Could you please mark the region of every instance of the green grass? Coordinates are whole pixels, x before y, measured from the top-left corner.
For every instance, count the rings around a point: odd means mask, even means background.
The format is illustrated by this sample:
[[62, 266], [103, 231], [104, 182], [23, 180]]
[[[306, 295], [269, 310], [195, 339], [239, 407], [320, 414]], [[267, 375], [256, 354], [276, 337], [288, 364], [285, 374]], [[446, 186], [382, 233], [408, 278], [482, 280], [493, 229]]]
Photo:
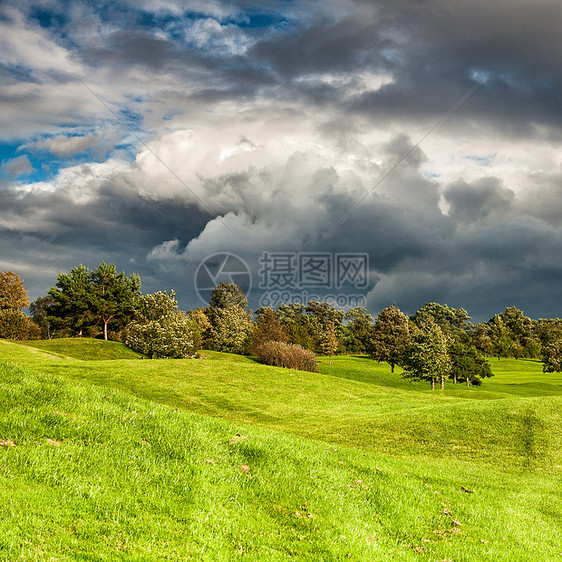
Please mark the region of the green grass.
[[13, 442], [0, 448], [0, 560], [506, 560], [558, 560], [562, 554], [562, 493], [560, 489], [562, 379], [560, 374], [542, 374], [540, 362], [492, 360], [495, 376], [478, 389], [448, 384], [445, 391], [431, 392], [426, 385], [406, 382], [384, 365], [359, 357], [338, 357], [322, 362], [320, 375], [266, 367], [246, 358], [204, 351], [204, 359], [179, 361], [125, 359], [115, 347], [93, 339], [100, 348], [87, 352], [88, 343], [29, 342], [41, 350], [0, 340], [0, 440]]
[[57, 339], [20, 342], [21, 344], [31, 348], [40, 350], [46, 353], [59, 357], [63, 357], [84, 360], [99, 360], [128, 359], [141, 358], [138, 354], [131, 350], [121, 343], [91, 338], [61, 338]]

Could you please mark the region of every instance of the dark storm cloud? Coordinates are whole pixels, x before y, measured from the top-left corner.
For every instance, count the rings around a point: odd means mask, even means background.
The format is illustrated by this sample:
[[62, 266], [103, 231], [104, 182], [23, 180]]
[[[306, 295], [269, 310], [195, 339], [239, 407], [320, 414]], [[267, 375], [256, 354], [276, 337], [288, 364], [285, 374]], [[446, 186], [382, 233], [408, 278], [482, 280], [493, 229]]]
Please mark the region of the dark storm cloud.
[[498, 178], [488, 177], [490, 178], [483, 178], [470, 185], [461, 180], [450, 186], [445, 190], [444, 194], [445, 200], [451, 204], [451, 215], [461, 222], [472, 222], [481, 220], [496, 212], [508, 212], [515, 197], [513, 191], [506, 189]]
[[[146, 290], [174, 287], [185, 304], [194, 305], [191, 268], [209, 253], [228, 250], [243, 256], [257, 273], [257, 259], [263, 251], [366, 252], [376, 284], [368, 298], [373, 313], [395, 301], [410, 314], [430, 299], [467, 308], [474, 318], [485, 319], [513, 303], [534, 316], [550, 314], [560, 287], [562, 191], [559, 156], [562, 118], [561, 9], [554, 1], [455, 2], [442, 0], [245, 2], [51, 2], [8, 2], [4, 25], [2, 112], [6, 138], [18, 138], [21, 150], [72, 156], [99, 139], [114, 139], [118, 147], [131, 147], [132, 163], [117, 159], [65, 170], [34, 185], [0, 183], [0, 235], [3, 267], [20, 268], [38, 296], [54, 281], [54, 273], [82, 262], [94, 268], [102, 259], [141, 273]], [[24, 153], [14, 169], [26, 171]]]
[[[355, 107], [364, 112], [372, 111], [379, 117], [385, 114], [393, 116], [414, 117], [431, 116], [444, 111], [463, 95], [474, 81], [482, 80], [482, 85], [469, 102], [459, 109], [457, 115], [486, 122], [490, 121], [513, 132], [534, 122], [559, 127], [562, 122], [561, 98], [562, 86], [562, 69], [558, 62], [556, 53], [562, 52], [562, 41], [559, 31], [562, 21], [562, 11], [556, 3], [548, 1], [531, 2], [457, 3], [432, 0], [425, 2], [389, 2], [383, 9], [386, 17], [399, 22], [400, 33], [393, 50], [396, 63], [393, 68], [395, 82], [379, 92], [365, 94]], [[372, 3], [380, 7], [383, 3]]]
[[[209, 217], [189, 205], [177, 200], [155, 201], [123, 188], [118, 179], [116, 183], [106, 182], [96, 192], [80, 201], [75, 200], [79, 195], [68, 191], [40, 192], [23, 192], [12, 189], [0, 190], [1, 225], [0, 234], [3, 248], [1, 262], [5, 264], [11, 261], [16, 264], [35, 255], [37, 272], [27, 272], [25, 267], [21, 268], [29, 279], [32, 298], [39, 296], [57, 279], [53, 269], [66, 270], [80, 263], [93, 267], [102, 261], [115, 262], [119, 267], [140, 273], [146, 290], [159, 288], [152, 266], [146, 262], [146, 256], [152, 247], [168, 236], [175, 236], [184, 241], [188, 241], [199, 234]], [[33, 276], [37, 274], [40, 278], [39, 283]]]
[[[562, 233], [558, 229], [547, 228], [540, 221], [515, 219], [501, 224], [475, 227], [468, 229], [458, 228], [448, 236], [437, 241], [428, 239], [427, 251], [419, 255], [404, 255], [404, 259], [385, 273], [381, 282], [370, 294], [369, 303], [374, 309], [379, 309], [395, 301], [402, 309], [411, 314], [426, 302], [433, 301], [466, 308], [476, 321], [484, 320], [508, 306], [516, 305], [533, 317], [559, 315], [559, 310], [553, 302], [553, 288], [559, 286], [562, 279], [562, 267], [552, 257], [562, 255]], [[416, 234], [423, 239], [427, 234], [421, 228]]]

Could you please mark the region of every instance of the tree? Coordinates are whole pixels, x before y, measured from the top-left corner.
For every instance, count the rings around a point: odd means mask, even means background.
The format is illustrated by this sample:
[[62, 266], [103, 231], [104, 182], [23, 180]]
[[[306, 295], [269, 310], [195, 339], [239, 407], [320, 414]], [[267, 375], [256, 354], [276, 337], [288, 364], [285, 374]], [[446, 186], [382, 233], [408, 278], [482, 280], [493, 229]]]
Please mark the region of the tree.
[[401, 375], [410, 380], [430, 381], [432, 390], [436, 387], [434, 382], [440, 378], [442, 390], [444, 386], [444, 380], [450, 376], [452, 364], [448, 351], [448, 345], [450, 340], [436, 323], [431, 319], [420, 327], [415, 329], [410, 341], [406, 348], [404, 355], [404, 371]]
[[54, 304], [54, 300], [49, 296], [42, 296], [44, 297], [39, 297], [29, 305], [29, 309], [32, 319], [36, 323], [40, 330], [42, 339], [51, 339], [54, 334], [54, 329], [52, 323], [52, 321], [49, 316], [49, 310]]
[[307, 304], [305, 311], [306, 313], [305, 319], [309, 335], [314, 339], [314, 351], [318, 352], [322, 352], [324, 335], [330, 322], [333, 326], [335, 335], [340, 328], [344, 316], [344, 312], [337, 309], [328, 303], [311, 300]]
[[254, 353], [257, 348], [264, 343], [270, 341], [276, 341], [286, 343], [290, 340], [287, 334], [275, 312], [271, 307], [262, 307], [256, 311], [257, 322], [252, 332], [250, 345], [249, 348], [251, 353]]
[[404, 353], [410, 338], [409, 318], [394, 304], [380, 311], [372, 332], [370, 344], [370, 354], [372, 358], [378, 361], [385, 361], [389, 363], [391, 368], [391, 372], [394, 372], [394, 368], [396, 364], [402, 364]]
[[321, 350], [323, 354], [329, 356], [329, 363], [331, 366], [331, 359], [333, 354], [337, 351], [338, 347], [338, 341], [336, 335], [335, 325], [330, 321], [328, 321], [324, 330], [322, 338], [321, 346]]
[[506, 307], [504, 312], [499, 314], [505, 326], [509, 332], [511, 340], [521, 349], [521, 355], [524, 354], [532, 339], [533, 321], [529, 318], [525, 316], [523, 312], [514, 306]]
[[212, 292], [209, 304], [209, 309], [225, 309], [233, 306], [237, 306], [243, 309], [246, 309], [248, 305], [247, 297], [239, 286], [233, 283], [222, 282], [214, 288]]
[[134, 273], [131, 277], [126, 277], [124, 272], [118, 273], [115, 265], [102, 262], [90, 277], [90, 292], [89, 299], [92, 315], [101, 322], [103, 327], [104, 340], [108, 340], [108, 324], [113, 321], [118, 326], [124, 326], [130, 319], [134, 310], [134, 301], [140, 294], [140, 277]]
[[18, 275], [12, 271], [0, 272], [0, 310], [21, 310], [29, 305], [29, 301], [27, 291], [22, 281]]
[[510, 332], [505, 325], [501, 316], [496, 314], [489, 322], [489, 336], [491, 341], [493, 352], [497, 356], [498, 360], [502, 357], [509, 357], [511, 354], [513, 346], [513, 341], [510, 336]]
[[209, 331], [211, 325], [207, 316], [204, 309], [200, 308], [196, 308], [198, 309], [187, 311], [187, 317], [193, 322], [197, 325], [198, 331], [201, 336], [203, 342], [205, 338], [205, 334]]
[[346, 350], [357, 353], [366, 352], [369, 347], [369, 341], [373, 325], [373, 319], [366, 309], [362, 307], [351, 308], [346, 314], [345, 319], [346, 323], [344, 327], [344, 339]]
[[493, 355], [494, 350], [493, 348], [492, 341], [489, 335], [490, 328], [487, 322], [479, 322], [478, 324], [470, 327], [468, 332], [469, 338], [469, 344], [473, 346], [481, 353], [488, 356]]
[[200, 347], [200, 336], [197, 324], [186, 316], [184, 312], [178, 310], [178, 304], [175, 298], [175, 293], [172, 289], [169, 294], [161, 291], [139, 297], [135, 302], [134, 320], [127, 327], [128, 334], [126, 340], [126, 345], [135, 351], [149, 358], [179, 358], [194, 357]]
[[501, 356], [511, 356], [517, 359], [523, 357], [536, 357], [540, 356], [541, 344], [540, 335], [536, 329], [540, 327], [538, 323], [525, 316], [523, 312], [515, 307], [506, 307], [504, 312], [496, 315], [489, 320], [490, 332], [498, 358]]
[[281, 304], [278, 308], [276, 313], [281, 323], [289, 338], [289, 342], [302, 347], [311, 351], [315, 350], [315, 343], [310, 331], [310, 322], [305, 310], [305, 306], [299, 303], [292, 303], [288, 304]]
[[474, 346], [466, 345], [458, 341], [453, 341], [449, 348], [449, 352], [451, 359], [451, 370], [455, 384], [458, 379], [465, 380], [467, 387], [472, 383], [479, 386], [481, 379], [493, 376], [489, 363], [486, 360], [477, 350]]
[[236, 306], [220, 309], [213, 309], [209, 311], [208, 316], [211, 325], [207, 333], [206, 343], [209, 350], [241, 354], [246, 354], [248, 351], [249, 342], [253, 326], [250, 314], [246, 311]]
[[550, 344], [553, 343], [562, 338], [562, 319], [558, 318], [552, 319], [540, 319], [534, 323], [534, 331], [542, 347], [545, 347]]
[[117, 273], [115, 264], [102, 263], [93, 271], [82, 265], [72, 268], [69, 274], [58, 274], [56, 286], [49, 289], [48, 294], [55, 302], [51, 308], [53, 318], [58, 318], [63, 328], [70, 330], [71, 334], [83, 335], [85, 329], [101, 324], [105, 341], [108, 339], [108, 327], [111, 322], [115, 330], [124, 327], [131, 317], [135, 298], [140, 295], [140, 278], [136, 273], [127, 278], [123, 272]]
[[562, 338], [558, 338], [544, 346], [542, 352], [543, 372], [558, 372], [562, 371]]
[[247, 300], [241, 288], [234, 284], [222, 282], [213, 289], [209, 305], [205, 310], [210, 326], [205, 335], [205, 345], [211, 350], [242, 354], [247, 353], [250, 338], [253, 328], [252, 314], [247, 310]]
[[18, 340], [35, 339], [39, 337], [40, 331], [36, 324], [23, 312], [23, 308], [30, 304], [25, 287], [22, 281], [18, 275], [12, 271], [0, 272], [0, 338]]
[[466, 339], [466, 333], [470, 326], [470, 317], [464, 308], [456, 309], [449, 306], [433, 302], [425, 304], [422, 308], [417, 311], [412, 320], [416, 325], [420, 326], [430, 319], [436, 323], [448, 337], [459, 339]]
[[48, 297], [52, 298], [52, 302], [48, 307], [48, 314], [47, 319], [58, 329], [71, 335], [84, 336], [84, 330], [93, 325], [93, 318], [91, 313], [89, 299], [90, 277], [91, 273], [87, 267], [80, 265], [71, 269], [69, 273], [60, 273], [57, 277], [56, 285], [48, 290]]

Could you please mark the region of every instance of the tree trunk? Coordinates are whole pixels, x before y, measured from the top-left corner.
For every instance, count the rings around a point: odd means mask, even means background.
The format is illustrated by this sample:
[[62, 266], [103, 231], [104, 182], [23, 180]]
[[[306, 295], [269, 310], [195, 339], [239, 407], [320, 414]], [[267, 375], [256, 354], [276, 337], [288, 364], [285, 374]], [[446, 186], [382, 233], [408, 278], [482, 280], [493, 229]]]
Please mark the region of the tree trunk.
[[329, 365], [333, 364], [332, 363], [331, 358], [332, 357], [330, 354], [329, 359]]
[[457, 376], [455, 373], [453, 376], [453, 380], [454, 384], [457, 384]]
[[107, 341], [108, 339], [108, 322], [104, 322], [104, 340]]
[[391, 373], [394, 373], [395, 364], [393, 363], [390, 364], [391, 368]]
[[431, 387], [432, 391], [435, 390], [435, 380], [433, 377], [431, 380]]
[[442, 375], [441, 380], [441, 390], [444, 390], [445, 383], [445, 379]]
[[466, 379], [466, 386], [469, 387], [470, 387], [470, 381], [468, 377]]

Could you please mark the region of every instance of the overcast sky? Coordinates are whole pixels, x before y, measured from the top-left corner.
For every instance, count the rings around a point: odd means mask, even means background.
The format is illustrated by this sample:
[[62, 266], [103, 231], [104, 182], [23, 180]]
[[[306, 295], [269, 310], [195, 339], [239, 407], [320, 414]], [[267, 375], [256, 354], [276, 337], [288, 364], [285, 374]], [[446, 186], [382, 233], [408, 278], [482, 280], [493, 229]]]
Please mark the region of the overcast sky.
[[81, 263], [93, 268], [103, 260], [141, 275], [144, 292], [174, 288], [184, 310], [201, 305], [193, 280], [199, 264], [214, 253], [234, 253], [248, 264], [254, 285], [249, 299], [255, 310], [263, 293], [263, 253], [368, 254], [370, 283], [361, 291], [373, 316], [393, 302], [410, 315], [429, 300], [465, 308], [474, 320], [484, 320], [514, 304], [533, 318], [562, 316], [562, 6], [558, 0], [317, 0], [183, 0], [55, 1], [3, 0], [0, 9], [0, 270], [14, 270], [24, 279], [32, 299], [44, 294], [59, 273]]

